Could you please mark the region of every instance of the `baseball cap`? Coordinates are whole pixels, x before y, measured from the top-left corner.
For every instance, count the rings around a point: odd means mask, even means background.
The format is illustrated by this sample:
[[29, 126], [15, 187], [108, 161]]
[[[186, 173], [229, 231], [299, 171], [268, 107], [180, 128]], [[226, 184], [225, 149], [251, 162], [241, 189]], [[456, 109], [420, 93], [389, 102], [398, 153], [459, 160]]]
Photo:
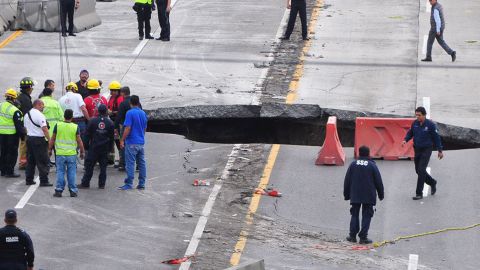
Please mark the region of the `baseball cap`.
[[16, 220], [17, 216], [17, 215], [16, 211], [12, 209], [8, 209], [5, 213], [5, 219], [8, 220]]

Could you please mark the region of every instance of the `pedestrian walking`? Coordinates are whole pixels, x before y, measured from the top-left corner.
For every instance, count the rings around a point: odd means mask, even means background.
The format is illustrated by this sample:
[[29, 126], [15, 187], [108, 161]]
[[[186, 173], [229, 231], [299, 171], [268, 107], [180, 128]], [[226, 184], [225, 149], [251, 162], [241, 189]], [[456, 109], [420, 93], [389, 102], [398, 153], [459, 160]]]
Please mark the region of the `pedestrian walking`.
[[0, 166], [1, 176], [9, 178], [16, 178], [21, 176], [14, 171], [18, 156], [19, 138], [25, 139], [25, 134], [23, 122], [23, 116], [18, 107], [16, 107], [17, 92], [12, 89], [8, 89], [5, 93], [5, 99], [6, 101], [0, 104]]
[[139, 40], [144, 40], [144, 36], [147, 39], [151, 39], [155, 38], [151, 35], [151, 28], [150, 21], [152, 12], [155, 8], [154, 3], [153, 5], [152, 0], [136, 0], [134, 5], [133, 8], [137, 15], [138, 26]]
[[402, 144], [403, 147], [407, 142], [413, 138], [415, 170], [418, 176], [416, 190], [416, 195], [412, 200], [419, 200], [423, 198], [423, 189], [425, 183], [431, 186], [431, 194], [434, 195], [437, 190], [437, 181], [426, 171], [434, 146], [438, 152], [438, 158], [442, 159], [444, 155], [442, 151], [443, 148], [436, 124], [432, 121], [426, 118], [427, 113], [425, 107], [418, 107], [415, 111], [416, 120], [412, 123], [411, 127], [408, 131]]
[[422, 59], [422, 61], [427, 62], [431, 62], [432, 58], [431, 54], [432, 52], [432, 48], [435, 38], [440, 45], [451, 57], [453, 63], [456, 59], [456, 52], [449, 47], [444, 40], [443, 35], [445, 28], [446, 23], [445, 22], [445, 17], [442, 5], [439, 4], [437, 0], [429, 0], [430, 4], [431, 4], [430, 23], [431, 26], [429, 32], [427, 44], [427, 53], [426, 58]]
[[[377, 193], [380, 200], [384, 200], [384, 189], [381, 175], [374, 161], [369, 158], [370, 154], [370, 149], [366, 146], [361, 146], [359, 149], [359, 158], [351, 163], [346, 174], [344, 184], [344, 196], [345, 200], [350, 200], [351, 207], [350, 211], [351, 215], [350, 228], [350, 232], [347, 241], [355, 243], [357, 234], [360, 237], [359, 244], [369, 244], [373, 242], [367, 238], [371, 220], [374, 214], [374, 207], [376, 204]], [[361, 230], [360, 227], [360, 221], [359, 217], [360, 209], [362, 209], [362, 213]]]
[[38, 99], [33, 102], [33, 108], [28, 112], [24, 118], [24, 125], [27, 131], [27, 156], [26, 179], [26, 185], [33, 185], [37, 183], [34, 181], [35, 169], [37, 167], [39, 172], [40, 186], [53, 186], [53, 184], [49, 183], [48, 177], [49, 169], [48, 144], [50, 138], [46, 118], [42, 113], [44, 106], [43, 100]]
[[53, 129], [53, 133], [49, 145], [49, 156], [51, 156], [53, 147], [56, 149], [56, 160], [57, 178], [55, 192], [53, 196], [56, 197], [62, 197], [62, 194], [65, 187], [65, 173], [67, 177], [68, 187], [70, 193], [70, 197], [77, 197], [78, 190], [76, 186], [76, 173], [77, 165], [76, 160], [78, 147], [80, 151], [80, 158], [84, 159], [84, 147], [81, 140], [78, 125], [72, 122], [73, 116], [73, 111], [70, 109], [66, 109], [64, 115], [64, 121], [57, 123]]
[[[20, 82], [20, 93], [18, 96], [17, 100], [20, 105], [20, 109], [24, 117], [33, 107], [32, 102], [31, 95], [33, 91], [35, 83], [31, 77], [24, 77]], [[20, 158], [19, 159], [19, 170], [25, 170], [27, 163], [27, 149], [26, 142], [25, 138], [20, 141], [19, 154]]]
[[[124, 98], [120, 93], [121, 85], [118, 81], [113, 81], [109, 84], [110, 96], [108, 102], [108, 113], [111, 120], [115, 123], [119, 108], [120, 104], [123, 102]], [[112, 147], [109, 157], [108, 164], [115, 164], [115, 146], [120, 153], [120, 138], [117, 129], [115, 129], [114, 138], [115, 143]]]
[[76, 36], [74, 33], [74, 13], [79, 7], [79, 0], [60, 0], [60, 9], [61, 29], [62, 35], [63, 37], [67, 37], [67, 25], [66, 27], [67, 20], [67, 16], [68, 18], [68, 35], [71, 36]]
[[94, 79], [90, 79], [87, 83], [87, 88], [89, 92], [89, 96], [84, 99], [85, 104], [90, 118], [96, 117], [99, 115], [98, 108], [101, 104], [107, 105], [108, 103], [105, 97], [104, 97], [100, 95], [101, 87], [101, 86], [98, 80]]
[[297, 15], [299, 13], [300, 17], [302, 28], [302, 36], [303, 40], [309, 40], [307, 29], [308, 25], [307, 24], [307, 20], [306, 1], [304, 0], [287, 0], [287, 9], [290, 9], [290, 13], [287, 28], [285, 34], [281, 39], [285, 40], [289, 40], [294, 28], [295, 23]]
[[89, 77], [89, 73], [88, 71], [84, 69], [83, 71], [82, 69], [79, 75], [79, 81], [76, 82], [76, 83], [78, 90], [77, 89], [78, 93], [82, 96], [82, 99], [84, 99], [89, 95], [89, 91], [87, 89], [87, 84]]
[[170, 29], [169, 16], [171, 9], [171, 0], [156, 0], [158, 12], [158, 17], [161, 30], [160, 36], [156, 40], [166, 41], [170, 41]]
[[125, 156], [127, 177], [126, 178], [123, 186], [119, 187], [120, 190], [128, 190], [133, 188], [134, 175], [135, 171], [135, 164], [137, 164], [139, 169], [139, 182], [136, 188], [141, 190], [145, 189], [146, 179], [146, 166], [144, 149], [145, 141], [145, 134], [147, 126], [147, 117], [145, 112], [140, 107], [140, 101], [138, 96], [134, 95], [130, 99], [130, 103], [131, 109], [126, 114], [124, 125], [125, 129], [120, 143], [121, 147], [125, 149]]
[[114, 123], [109, 119], [108, 115], [107, 106], [103, 104], [98, 107], [99, 116], [91, 119], [88, 125], [86, 133], [86, 147], [88, 150], [85, 162], [85, 172], [81, 181], [81, 185], [80, 183], [77, 188], [89, 188], [91, 179], [93, 175], [93, 170], [96, 163], [98, 162], [100, 166], [100, 170], [98, 186], [101, 190], [105, 187], [107, 175], [106, 174], [108, 155], [114, 143]]
[[59, 99], [59, 102], [63, 110], [69, 109], [73, 111], [73, 117], [72, 122], [78, 125], [80, 136], [83, 140], [85, 135], [86, 127], [86, 123], [90, 118], [84, 101], [82, 97], [78, 92], [78, 86], [74, 82], [70, 82], [66, 87], [66, 94]]
[[32, 240], [27, 232], [17, 227], [17, 214], [15, 210], [10, 209], [5, 212], [4, 223], [5, 221], [6, 226], [0, 229], [0, 270], [33, 270], [35, 255]]

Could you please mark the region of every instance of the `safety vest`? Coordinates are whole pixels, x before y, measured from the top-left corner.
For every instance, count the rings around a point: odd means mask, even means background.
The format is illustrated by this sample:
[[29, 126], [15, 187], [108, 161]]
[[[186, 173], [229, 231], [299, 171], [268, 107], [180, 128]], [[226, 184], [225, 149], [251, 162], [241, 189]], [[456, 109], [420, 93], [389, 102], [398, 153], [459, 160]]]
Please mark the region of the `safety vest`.
[[53, 129], [56, 123], [63, 120], [63, 110], [58, 102], [59, 101], [54, 100], [51, 96], [45, 96], [40, 99], [44, 102], [44, 106], [43, 113], [50, 127], [50, 136], [52, 135]]
[[73, 156], [77, 155], [77, 140], [76, 142], [77, 134], [77, 128], [78, 130], [77, 124], [73, 123], [63, 122], [57, 122], [57, 130], [55, 142], [56, 155], [63, 156]]
[[135, 3], [143, 4], [147, 4], [151, 5], [152, 4], [152, 0], [136, 0]]
[[4, 134], [9, 135], [16, 134], [16, 130], [15, 125], [13, 119], [13, 117], [16, 111], [20, 110], [15, 106], [9, 102], [2, 102], [0, 106], [0, 134]]

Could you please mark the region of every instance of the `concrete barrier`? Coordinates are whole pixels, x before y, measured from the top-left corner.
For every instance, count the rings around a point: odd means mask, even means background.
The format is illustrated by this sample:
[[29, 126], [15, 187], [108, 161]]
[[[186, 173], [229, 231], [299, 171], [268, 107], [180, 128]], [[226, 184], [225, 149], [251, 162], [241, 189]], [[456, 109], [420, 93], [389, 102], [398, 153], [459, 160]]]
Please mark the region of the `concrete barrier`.
[[[19, 0], [17, 10], [17, 18], [14, 27], [17, 30], [43, 31], [50, 32], [57, 32], [61, 30], [60, 23], [60, 12], [58, 0], [29, 0], [27, 1]], [[74, 32], [80, 32], [101, 24], [100, 18], [96, 12], [95, 8], [96, 4], [96, 0], [82, 0], [79, 9], [76, 10], [74, 16]]]
[[264, 260], [262, 258], [262, 260], [254, 262], [248, 262], [240, 264], [236, 266], [233, 266], [229, 268], [225, 269], [226, 270], [265, 270]]
[[0, 35], [3, 35], [4, 32], [10, 29], [15, 20], [17, 9], [17, 2], [14, 0], [0, 0]]

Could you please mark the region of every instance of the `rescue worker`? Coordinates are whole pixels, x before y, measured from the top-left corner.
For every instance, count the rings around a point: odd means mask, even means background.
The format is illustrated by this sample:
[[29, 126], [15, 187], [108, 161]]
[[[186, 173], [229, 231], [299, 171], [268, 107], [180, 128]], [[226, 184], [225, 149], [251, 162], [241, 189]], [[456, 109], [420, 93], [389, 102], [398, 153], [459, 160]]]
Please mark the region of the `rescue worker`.
[[[47, 79], [44, 83], [44, 90], [48, 88], [52, 90], [53, 92], [55, 88], [55, 82], [53, 80], [49, 79]], [[38, 98], [42, 98], [43, 96], [43, 91], [42, 91], [39, 96]]]
[[99, 115], [98, 108], [101, 104], [107, 105], [108, 103], [104, 96], [100, 96], [101, 86], [98, 80], [94, 79], [90, 79], [87, 83], [87, 88], [89, 92], [89, 96], [85, 98], [84, 99], [85, 105], [90, 118], [91, 118], [95, 117]]
[[[150, 21], [152, 12], [155, 8], [154, 3], [153, 5], [152, 0], [135, 0], [135, 3], [133, 7], [134, 10], [137, 14], [139, 40], [144, 40], [144, 36], [147, 39], [151, 39], [155, 38], [151, 35], [151, 30]], [[144, 30], [145, 27], [145, 32]]]
[[43, 102], [44, 104], [43, 115], [45, 116], [50, 128], [49, 127], [50, 137], [51, 137], [53, 131], [53, 127], [57, 124], [56, 123], [63, 120], [63, 110], [59, 102], [54, 99], [53, 98], [53, 89], [51, 88], [45, 88], [42, 92], [42, 97], [40, 98]]
[[169, 16], [171, 9], [171, 0], [156, 0], [158, 11], [158, 17], [161, 30], [160, 36], [156, 40], [166, 41], [170, 41], [170, 27]]
[[66, 87], [66, 94], [59, 99], [59, 102], [63, 110], [70, 109], [73, 111], [73, 117], [72, 122], [78, 125], [79, 130], [81, 138], [83, 139], [85, 133], [86, 127], [86, 123], [90, 118], [87, 111], [84, 100], [80, 94], [78, 94], [78, 86], [74, 82], [70, 82]]
[[17, 214], [15, 210], [10, 209], [5, 212], [4, 223], [5, 221], [6, 226], [0, 229], [0, 270], [33, 270], [35, 257], [32, 240], [26, 232], [16, 226], [17, 220]]
[[[20, 109], [24, 117], [32, 108], [32, 102], [31, 95], [34, 88], [33, 88], [35, 84], [34, 80], [30, 77], [24, 77], [20, 82], [20, 93], [18, 96], [17, 100], [20, 105]], [[27, 163], [27, 151], [26, 142], [25, 138], [20, 141], [19, 154], [20, 155], [19, 162], [19, 170], [25, 170]]]
[[67, 28], [66, 24], [67, 18], [68, 16], [68, 35], [71, 36], [76, 36], [74, 33], [74, 13], [79, 7], [79, 0], [60, 0], [60, 11], [61, 27], [62, 35], [63, 37], [67, 37]]
[[51, 155], [53, 147], [55, 146], [56, 152], [56, 157], [57, 179], [54, 197], [62, 197], [62, 193], [65, 187], [65, 172], [67, 176], [68, 186], [70, 197], [77, 197], [78, 190], [76, 186], [76, 172], [77, 164], [76, 166], [77, 146], [80, 150], [80, 158], [83, 159], [84, 155], [84, 147], [80, 137], [79, 129], [76, 123], [72, 123], [73, 115], [73, 111], [70, 109], [66, 109], [64, 115], [64, 122], [58, 122], [53, 129], [53, 133], [49, 145], [49, 155]]
[[300, 17], [302, 28], [302, 36], [303, 40], [309, 40], [307, 29], [308, 25], [307, 24], [307, 20], [306, 1], [304, 0], [287, 0], [287, 9], [290, 9], [290, 13], [287, 28], [285, 34], [281, 39], [285, 40], [289, 40], [291, 34], [292, 34], [294, 27], [297, 15], [299, 13]]
[[[110, 96], [108, 102], [108, 112], [111, 120], [114, 122], [118, 113], [118, 110], [120, 105], [123, 101], [123, 97], [120, 93], [121, 85], [118, 81], [112, 81], [109, 86], [110, 94]], [[117, 130], [115, 128], [115, 143], [112, 147], [112, 149], [109, 156], [109, 164], [114, 164], [115, 154], [115, 146], [116, 145], [118, 151], [120, 151], [120, 143], [119, 145], [120, 140], [119, 135]]]
[[100, 166], [100, 170], [98, 186], [101, 190], [105, 188], [106, 180], [107, 176], [106, 171], [108, 155], [113, 144], [114, 140], [114, 124], [108, 117], [108, 110], [106, 105], [102, 104], [98, 107], [99, 116], [91, 119], [88, 125], [86, 133], [86, 147], [88, 150], [85, 162], [85, 172], [78, 188], [90, 188], [90, 181], [93, 175], [93, 170], [96, 163], [98, 162]]
[[416, 190], [416, 195], [411, 199], [415, 200], [419, 200], [423, 198], [423, 189], [425, 183], [431, 186], [431, 194], [434, 195], [437, 190], [437, 181], [431, 177], [431, 175], [426, 171], [434, 146], [438, 152], [438, 158], [443, 159], [442, 145], [441, 140], [436, 124], [432, 121], [426, 118], [427, 113], [425, 107], [418, 107], [415, 111], [416, 120], [412, 123], [411, 127], [408, 131], [402, 144], [403, 147], [407, 142], [413, 138], [415, 170], [418, 176]]
[[17, 92], [12, 89], [8, 89], [5, 94], [6, 101], [0, 104], [0, 166], [1, 176], [12, 178], [20, 177], [21, 176], [13, 171], [18, 157], [18, 153], [19, 139], [25, 140], [25, 133], [23, 125], [23, 116], [20, 110], [16, 106]]
[[88, 71], [84, 69], [83, 71], [82, 69], [79, 75], [79, 81], [76, 82], [77, 88], [78, 88], [78, 92], [82, 97], [82, 99], [85, 99], [89, 94], [88, 90], [87, 89], [87, 84], [89, 77], [89, 73]]
[[[382, 179], [379, 171], [374, 161], [369, 158], [370, 152], [369, 148], [366, 146], [361, 146], [359, 149], [359, 159], [352, 162], [349, 167], [346, 174], [344, 184], [344, 196], [345, 200], [350, 200], [351, 207], [350, 211], [351, 215], [350, 228], [350, 232], [346, 240], [353, 243], [357, 242], [356, 236], [358, 235], [360, 239], [359, 244], [369, 244], [373, 242], [367, 238], [371, 220], [374, 214], [374, 207], [376, 203], [377, 192], [380, 200], [384, 200], [384, 189]], [[362, 208], [362, 213], [361, 230], [360, 227], [360, 220], [359, 218], [360, 208]]]
[[40, 99], [38, 99], [33, 102], [33, 107], [24, 117], [24, 125], [27, 131], [27, 156], [26, 179], [26, 185], [33, 185], [37, 183], [34, 181], [35, 167], [37, 167], [39, 171], [40, 186], [43, 187], [54, 186], [48, 180], [49, 167], [48, 144], [50, 137], [46, 119], [42, 112], [44, 107], [44, 102]]

